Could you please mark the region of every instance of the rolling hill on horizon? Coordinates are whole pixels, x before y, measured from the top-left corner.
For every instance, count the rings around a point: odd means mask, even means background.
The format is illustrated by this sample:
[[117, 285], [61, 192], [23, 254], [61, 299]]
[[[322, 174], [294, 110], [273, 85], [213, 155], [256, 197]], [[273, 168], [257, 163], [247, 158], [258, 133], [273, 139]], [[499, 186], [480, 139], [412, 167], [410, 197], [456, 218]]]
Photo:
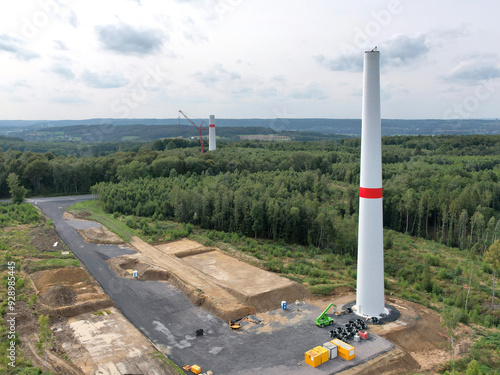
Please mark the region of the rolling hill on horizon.
[[[500, 119], [480, 119], [446, 120], [433, 119], [415, 120], [382, 119], [382, 135], [386, 136], [397, 135], [426, 135], [449, 134], [459, 135], [464, 134], [500, 134]], [[353, 136], [360, 136], [361, 128], [361, 119], [331, 119], [319, 118], [299, 119], [295, 118], [259, 119], [216, 119], [216, 127], [252, 127], [267, 128], [273, 132], [292, 131], [300, 131]], [[22, 136], [21, 133], [33, 130], [78, 126], [96, 126], [106, 130], [110, 125], [117, 126], [131, 126], [135, 125], [154, 126], [167, 125], [178, 127], [179, 122], [178, 118], [154, 119], [115, 119], [98, 118], [83, 120], [31, 121], [23, 120], [0, 120], [0, 134]], [[205, 121], [204, 126], [208, 126], [208, 120], [192, 119], [198, 125]], [[181, 125], [190, 126], [186, 120], [182, 119]]]

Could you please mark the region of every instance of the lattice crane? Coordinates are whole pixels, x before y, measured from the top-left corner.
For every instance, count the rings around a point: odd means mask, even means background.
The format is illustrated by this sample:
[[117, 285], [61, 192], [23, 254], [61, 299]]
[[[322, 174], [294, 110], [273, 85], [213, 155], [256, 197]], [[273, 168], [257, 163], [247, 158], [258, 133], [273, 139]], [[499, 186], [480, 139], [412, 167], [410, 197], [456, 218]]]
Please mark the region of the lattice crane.
[[199, 137], [200, 141], [202, 155], [204, 152], [205, 154], [203, 146], [202, 134], [202, 130], [208, 130], [208, 128], [202, 128], [204, 121], [198, 126], [181, 110], [179, 110], [179, 114], [180, 112], [194, 127], [198, 129], [199, 133]]

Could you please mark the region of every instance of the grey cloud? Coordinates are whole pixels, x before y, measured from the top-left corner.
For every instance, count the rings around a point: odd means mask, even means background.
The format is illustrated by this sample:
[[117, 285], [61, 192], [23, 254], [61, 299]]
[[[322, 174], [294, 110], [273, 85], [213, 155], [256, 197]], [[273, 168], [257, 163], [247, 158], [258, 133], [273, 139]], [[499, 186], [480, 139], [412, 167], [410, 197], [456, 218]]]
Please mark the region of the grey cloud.
[[28, 61], [37, 58], [41, 57], [40, 56], [39, 54], [29, 50], [23, 49], [19, 49], [16, 54], [16, 57], [21, 60]]
[[226, 70], [221, 64], [216, 64], [211, 70], [204, 72], [198, 72], [194, 74], [194, 77], [207, 86], [212, 87], [217, 83], [221, 81], [230, 81], [237, 80], [241, 78], [240, 74]]
[[2, 34], [1, 36], [0, 34], [0, 50], [1, 50], [14, 53], [18, 51], [18, 45], [19, 41], [16, 39], [6, 34]]
[[129, 80], [120, 75], [110, 74], [105, 74], [101, 75], [90, 71], [89, 70], [85, 70], [82, 76], [83, 81], [90, 87], [97, 88], [116, 88], [124, 86], [128, 84]]
[[75, 78], [75, 75], [70, 68], [61, 64], [56, 64], [49, 69], [54, 73], [59, 75], [65, 78], [66, 79], [70, 80]]
[[61, 41], [59, 40], [54, 40], [54, 47], [59, 50], [68, 50], [67, 46]]
[[[381, 66], [404, 66], [409, 65], [425, 56], [430, 51], [426, 44], [426, 36], [410, 37], [406, 35], [399, 35], [391, 39], [380, 43], [381, 59]], [[326, 68], [333, 71], [342, 71], [361, 72], [363, 69], [363, 55], [360, 50], [343, 54], [339, 57], [335, 58], [328, 58], [323, 55], [318, 55], [314, 57], [317, 63]]]
[[392, 39], [382, 43], [380, 48], [383, 52], [382, 58], [384, 65], [395, 66], [401, 66], [408, 65], [424, 57], [429, 51], [429, 49], [426, 44], [426, 37], [422, 35], [418, 37], [413, 38], [406, 35], [399, 35]]
[[32, 51], [22, 48], [22, 41], [6, 34], [2, 34], [0, 37], [0, 51], [3, 51], [14, 54], [15, 57], [20, 60], [28, 61], [32, 59], [40, 57], [40, 55]]
[[331, 71], [346, 71], [357, 72], [362, 71], [363, 67], [363, 58], [361, 53], [356, 54], [345, 54], [337, 58], [331, 59], [328, 58], [323, 55], [318, 55], [314, 57], [317, 63]]
[[443, 77], [444, 80], [450, 83], [456, 83], [475, 84], [482, 80], [486, 80], [500, 77], [500, 65], [496, 56], [497, 55], [478, 55], [476, 56], [469, 56], [461, 57], [459, 62], [451, 70], [450, 74]]
[[72, 26], [76, 28], [77, 27], [79, 23], [78, 18], [76, 14], [73, 10], [70, 10], [68, 17], [68, 21]]
[[118, 25], [96, 26], [96, 31], [100, 41], [105, 49], [126, 55], [146, 55], [155, 53], [159, 51], [163, 44], [163, 38], [162, 33], [158, 30], [147, 28], [134, 27], [123, 24]]

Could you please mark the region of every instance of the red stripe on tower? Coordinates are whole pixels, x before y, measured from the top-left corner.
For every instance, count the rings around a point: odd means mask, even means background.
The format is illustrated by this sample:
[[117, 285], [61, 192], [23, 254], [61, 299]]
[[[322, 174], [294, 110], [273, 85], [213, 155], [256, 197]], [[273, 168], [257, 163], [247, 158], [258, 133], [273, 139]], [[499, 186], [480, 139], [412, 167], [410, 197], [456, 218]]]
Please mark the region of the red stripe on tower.
[[366, 188], [360, 187], [360, 198], [375, 199], [379, 199], [383, 197], [383, 193], [382, 188]]

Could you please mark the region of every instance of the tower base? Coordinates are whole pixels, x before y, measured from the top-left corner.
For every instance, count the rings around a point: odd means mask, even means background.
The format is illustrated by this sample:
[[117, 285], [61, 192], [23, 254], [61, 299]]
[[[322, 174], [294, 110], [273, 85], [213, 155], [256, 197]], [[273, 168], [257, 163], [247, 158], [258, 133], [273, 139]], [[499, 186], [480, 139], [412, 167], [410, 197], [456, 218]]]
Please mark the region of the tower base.
[[372, 317], [376, 317], [380, 319], [381, 319], [388, 316], [390, 314], [390, 310], [388, 309], [387, 304], [384, 308], [383, 312], [378, 315], [367, 315], [359, 313], [358, 314], [358, 310], [357, 305], [353, 305], [352, 308], [355, 314], [362, 317], [367, 318]]

